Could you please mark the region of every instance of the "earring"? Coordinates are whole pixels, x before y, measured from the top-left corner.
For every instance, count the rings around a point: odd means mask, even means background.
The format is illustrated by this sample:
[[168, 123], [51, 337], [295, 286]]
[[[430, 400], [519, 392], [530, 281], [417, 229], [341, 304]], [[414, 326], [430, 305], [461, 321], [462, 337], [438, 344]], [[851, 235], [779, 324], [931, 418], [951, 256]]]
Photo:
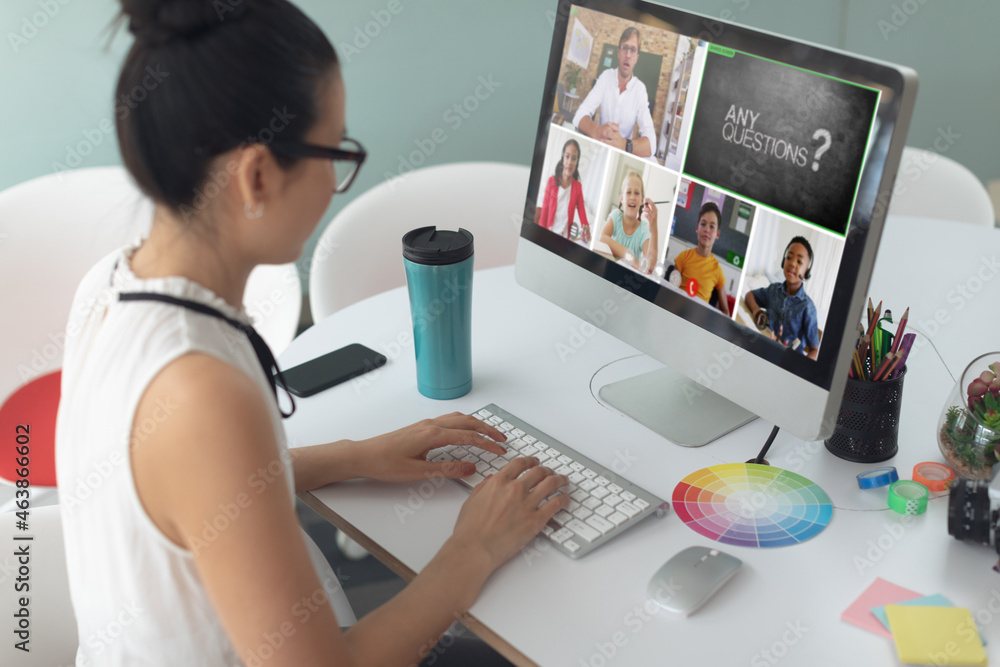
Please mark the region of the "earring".
[[250, 202], [246, 202], [244, 208], [245, 216], [249, 219], [256, 219], [262, 217], [264, 210], [264, 205], [254, 203], [252, 208]]

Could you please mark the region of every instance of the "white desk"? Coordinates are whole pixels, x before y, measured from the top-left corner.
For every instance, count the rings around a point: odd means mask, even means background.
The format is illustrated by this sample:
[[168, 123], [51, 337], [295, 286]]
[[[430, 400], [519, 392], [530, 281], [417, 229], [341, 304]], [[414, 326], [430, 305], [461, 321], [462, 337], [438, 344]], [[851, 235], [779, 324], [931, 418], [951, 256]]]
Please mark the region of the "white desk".
[[[878, 576], [925, 594], [941, 593], [979, 617], [989, 656], [1000, 659], [1000, 576], [990, 569], [998, 557], [990, 548], [959, 543], [946, 533], [947, 498], [932, 500], [928, 514], [909, 520], [882, 508], [886, 491], [858, 491], [854, 475], [867, 467], [835, 458], [819, 443], [806, 443], [781, 433], [767, 456], [773, 465], [799, 472], [824, 487], [837, 508], [829, 527], [808, 542], [785, 548], [753, 549], [720, 545], [745, 562], [739, 574], [697, 614], [685, 619], [666, 612], [647, 614], [643, 609], [646, 580], [670, 555], [692, 544], [719, 546], [685, 526], [675, 513], [647, 520], [579, 562], [552, 551], [525, 551], [494, 573], [471, 612], [473, 626], [510, 659], [547, 666], [618, 665], [898, 665], [893, 643], [840, 620], [840, 613]], [[691, 450], [675, 446], [634, 422], [602, 407], [591, 393], [591, 377], [608, 363], [636, 354], [635, 350], [514, 284], [511, 266], [477, 273], [474, 291], [474, 387], [470, 395], [451, 401], [429, 400], [416, 392], [410, 317], [405, 287], [378, 295], [333, 315], [301, 335], [280, 358], [285, 368], [352, 341], [385, 351], [391, 361], [381, 370], [299, 402], [297, 414], [286, 423], [292, 447], [342, 438], [362, 438], [452, 410], [470, 412], [493, 401], [601, 463], [630, 462], [624, 476], [668, 500], [681, 478], [705, 465], [748, 460], [759, 450], [771, 427], [759, 420], [705, 447]], [[1000, 231], [917, 219], [890, 220], [871, 290], [899, 315], [909, 305], [911, 326], [942, 319], [932, 337], [956, 376], [975, 355], [998, 347], [995, 310], [1000, 288], [992, 262], [1000, 261]], [[360, 534], [404, 577], [421, 570], [450, 533], [466, 493], [450, 483], [385, 484], [361, 481], [331, 486], [306, 495], [306, 501], [351, 534]], [[904, 390], [899, 454], [891, 461], [907, 479], [915, 462], [941, 459], [935, 437], [937, 418], [953, 382], [928, 344], [913, 350]], [[650, 363], [641, 357], [605, 368], [596, 386]], [[974, 297], [959, 307], [956, 286], [967, 284]], [[558, 342], [577, 350], [560, 359]], [[602, 647], [615, 657], [603, 662]]]

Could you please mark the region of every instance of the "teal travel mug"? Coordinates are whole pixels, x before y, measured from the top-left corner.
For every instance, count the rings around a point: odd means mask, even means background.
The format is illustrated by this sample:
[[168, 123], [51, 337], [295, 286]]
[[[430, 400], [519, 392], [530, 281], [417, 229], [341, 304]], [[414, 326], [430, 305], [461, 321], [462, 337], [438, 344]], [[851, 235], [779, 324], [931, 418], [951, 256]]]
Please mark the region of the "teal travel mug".
[[471, 328], [472, 285], [474, 256], [473, 235], [463, 228], [457, 231], [439, 230], [433, 225], [410, 231], [403, 236], [403, 253], [412, 319], [418, 390], [425, 396], [435, 399], [453, 399], [469, 393], [472, 385]]

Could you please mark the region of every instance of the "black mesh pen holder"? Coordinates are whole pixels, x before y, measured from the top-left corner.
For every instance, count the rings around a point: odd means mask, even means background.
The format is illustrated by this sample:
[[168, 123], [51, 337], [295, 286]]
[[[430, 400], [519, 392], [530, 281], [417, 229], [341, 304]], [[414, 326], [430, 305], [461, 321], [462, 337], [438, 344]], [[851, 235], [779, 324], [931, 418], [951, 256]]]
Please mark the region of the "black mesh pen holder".
[[835, 455], [846, 460], [864, 463], [880, 462], [893, 457], [897, 452], [898, 427], [904, 379], [906, 371], [905, 366], [898, 378], [886, 381], [865, 381], [848, 378], [833, 435], [825, 441], [826, 448]]

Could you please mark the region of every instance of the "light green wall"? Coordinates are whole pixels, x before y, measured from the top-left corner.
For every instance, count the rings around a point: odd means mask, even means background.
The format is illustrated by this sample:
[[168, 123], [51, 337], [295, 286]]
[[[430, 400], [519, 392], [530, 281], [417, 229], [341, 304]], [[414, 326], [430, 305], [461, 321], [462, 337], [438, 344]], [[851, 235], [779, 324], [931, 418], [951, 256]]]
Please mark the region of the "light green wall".
[[[554, 0], [399, 0], [399, 14], [389, 14], [390, 0], [302, 0], [298, 2], [323, 28], [341, 53], [348, 95], [348, 129], [368, 148], [370, 157], [351, 192], [334, 199], [325, 221], [361, 192], [381, 182], [439, 128], [446, 137], [424, 164], [477, 160], [530, 163], [551, 36]], [[678, 0], [672, 3], [698, 12], [912, 66], [920, 74], [920, 92], [907, 144], [929, 149], [940, 128], [960, 136], [947, 154], [971, 169], [983, 181], [1000, 178], [1000, 66], [1000, 43], [994, 32], [1000, 24], [1000, 4], [994, 0]], [[52, 171], [76, 146], [93, 147], [80, 166], [119, 164], [115, 139], [100, 130], [114, 120], [111, 101], [117, 69], [131, 38], [122, 30], [109, 44], [106, 29], [118, 6], [113, 0], [4, 0], [0, 5], [0, 79], [2, 83], [0, 189]], [[468, 119], [445, 113], [480, 86], [480, 77], [500, 84]], [[367, 27], [376, 37], [359, 37]], [[379, 15], [387, 25], [371, 24]], [[414, 226], [434, 221], [414, 219]]]

